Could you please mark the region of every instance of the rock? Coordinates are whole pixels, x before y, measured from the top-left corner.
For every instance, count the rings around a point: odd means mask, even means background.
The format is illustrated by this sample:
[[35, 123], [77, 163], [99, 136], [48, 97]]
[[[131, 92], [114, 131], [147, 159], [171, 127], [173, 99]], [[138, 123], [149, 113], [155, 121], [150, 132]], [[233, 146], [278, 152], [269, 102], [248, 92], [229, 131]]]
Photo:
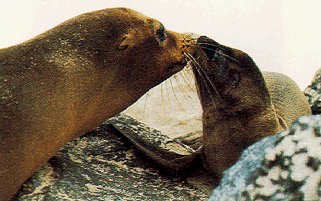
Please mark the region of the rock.
[[91, 132], [69, 143], [60, 150], [46, 165], [24, 184], [17, 196], [15, 199], [20, 201], [25, 200], [89, 200], [206, 200], [209, 195], [189, 184], [185, 178], [162, 175], [155, 167], [128, 142], [120, 137], [108, 124], [104, 124], [92, 132]]
[[262, 140], [246, 149], [243, 153], [239, 161], [232, 167], [226, 171], [220, 184], [214, 191], [209, 201], [220, 200], [314, 200], [321, 200], [321, 116], [304, 116], [296, 120], [289, 129], [275, 136], [271, 136]]
[[140, 122], [133, 118], [124, 114], [120, 114], [108, 120], [109, 123], [117, 130], [139, 150], [143, 153], [155, 163], [157, 164], [158, 168], [163, 171], [167, 174], [176, 175], [183, 175], [188, 172], [188, 170], [192, 164], [201, 164], [199, 153], [192, 148], [177, 140], [164, 135], [160, 131], [151, 128], [144, 123]]
[[241, 200], [241, 194], [240, 190], [245, 189], [248, 182], [251, 178], [255, 171], [260, 167], [263, 160], [265, 154], [268, 150], [272, 149], [275, 142], [278, 136], [270, 136], [262, 140], [249, 147], [243, 151], [237, 163], [223, 173], [223, 177], [219, 185], [213, 192], [211, 196], [210, 201], [233, 200]]
[[316, 73], [312, 81], [312, 82], [304, 91], [305, 94], [311, 107], [313, 114], [321, 114], [321, 69], [319, 69]]

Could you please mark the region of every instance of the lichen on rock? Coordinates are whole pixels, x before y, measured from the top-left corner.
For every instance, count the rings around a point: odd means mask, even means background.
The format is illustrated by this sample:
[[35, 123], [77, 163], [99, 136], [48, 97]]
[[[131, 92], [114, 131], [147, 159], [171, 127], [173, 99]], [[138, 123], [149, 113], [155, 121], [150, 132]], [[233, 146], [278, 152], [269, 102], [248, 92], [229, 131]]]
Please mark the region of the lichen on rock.
[[313, 114], [320, 114], [321, 112], [321, 69], [319, 69], [316, 73], [311, 83], [304, 91], [305, 96], [306, 96], [309, 103], [311, 107]]

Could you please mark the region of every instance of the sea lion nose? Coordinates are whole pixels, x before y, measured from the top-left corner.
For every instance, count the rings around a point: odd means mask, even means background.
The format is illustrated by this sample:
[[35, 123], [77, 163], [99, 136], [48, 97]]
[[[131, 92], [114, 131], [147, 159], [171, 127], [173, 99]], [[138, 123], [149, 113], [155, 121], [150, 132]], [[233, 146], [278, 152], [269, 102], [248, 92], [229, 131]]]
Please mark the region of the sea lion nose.
[[225, 48], [221, 47], [223, 46], [221, 45], [212, 39], [206, 36], [201, 36], [197, 39], [197, 43], [196, 43], [206, 55], [208, 59], [213, 61], [214, 60], [220, 57], [219, 55], [221, 55], [225, 49]]
[[197, 40], [202, 36], [196, 33], [190, 32], [185, 32], [187, 33], [182, 33], [187, 36], [188, 36], [188, 38], [192, 39]]
[[203, 43], [207, 42], [211, 40], [209, 37], [205, 36], [199, 36], [197, 42], [199, 43]]
[[198, 46], [205, 47], [210, 47], [214, 48], [213, 47], [219, 48], [222, 46], [219, 43], [210, 38], [206, 36], [200, 36], [199, 38], [198, 36], [197, 43], [198, 44], [200, 45]]

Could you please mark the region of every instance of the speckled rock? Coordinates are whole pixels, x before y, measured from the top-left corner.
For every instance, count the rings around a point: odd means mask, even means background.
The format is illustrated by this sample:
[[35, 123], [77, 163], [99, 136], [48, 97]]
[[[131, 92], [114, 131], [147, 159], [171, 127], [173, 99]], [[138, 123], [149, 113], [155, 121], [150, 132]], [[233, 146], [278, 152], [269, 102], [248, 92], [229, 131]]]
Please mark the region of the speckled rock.
[[210, 199], [211, 201], [218, 200], [312, 200], [321, 200], [321, 116], [304, 116], [295, 121], [289, 129], [277, 135], [266, 138], [245, 150], [241, 158], [233, 167], [226, 171], [219, 187], [215, 189]]
[[209, 196], [201, 190], [196, 188], [183, 178], [163, 175], [142, 155], [128, 142], [117, 135], [117, 131], [112, 129], [109, 124], [103, 124], [101, 127], [69, 143], [54, 156], [46, 165], [24, 184], [16, 199], [20, 201], [24, 200], [44, 200], [48, 201], [53, 200], [106, 200], [206, 200]]
[[267, 199], [274, 200], [317, 200], [321, 199], [321, 126], [321, 116], [306, 116], [298, 119], [286, 133], [276, 141], [275, 148], [271, 150], [265, 155], [262, 166], [257, 171], [253, 180], [253, 183], [248, 185], [243, 193], [244, 198], [247, 200]]
[[304, 91], [305, 94], [311, 107], [313, 114], [321, 114], [321, 69], [319, 69], [316, 73], [311, 83]]
[[240, 190], [245, 189], [255, 171], [260, 167], [263, 160], [265, 154], [268, 150], [272, 149], [276, 140], [279, 136], [269, 136], [249, 147], [243, 151], [237, 163], [223, 173], [223, 177], [219, 185], [213, 192], [211, 196], [210, 201], [216, 201], [227, 200], [225, 201], [234, 200], [241, 200], [241, 194]]

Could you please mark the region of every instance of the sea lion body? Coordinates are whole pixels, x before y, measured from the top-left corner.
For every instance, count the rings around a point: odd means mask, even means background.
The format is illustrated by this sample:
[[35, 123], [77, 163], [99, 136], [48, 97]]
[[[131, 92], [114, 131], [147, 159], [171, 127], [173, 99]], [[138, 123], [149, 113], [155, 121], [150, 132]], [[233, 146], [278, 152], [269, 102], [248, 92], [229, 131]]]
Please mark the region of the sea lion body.
[[200, 37], [197, 42], [201, 48], [201, 52], [197, 52], [196, 61], [192, 68], [196, 78], [196, 83], [203, 110], [203, 153], [205, 166], [213, 173], [220, 176], [222, 172], [236, 162], [241, 152], [248, 146], [266, 136], [277, 133], [282, 130], [286, 129], [295, 119], [302, 115], [311, 114], [311, 110], [307, 101], [303, 93], [299, 88], [296, 83], [286, 76], [278, 73], [261, 72], [254, 62], [251, 57], [242, 51], [223, 46], [212, 40], [206, 37]]
[[24, 181], [43, 165], [62, 146], [72, 139], [90, 130], [106, 119], [111, 117], [125, 109], [150, 89], [184, 67], [186, 62], [184, 52], [191, 51], [190, 46], [192, 42], [186, 35], [164, 30], [163, 26], [156, 20], [145, 16], [133, 10], [122, 8], [113, 8], [84, 14], [69, 20], [46, 32], [24, 43], [4, 49], [0, 49], [0, 117], [0, 201], [10, 200]]

